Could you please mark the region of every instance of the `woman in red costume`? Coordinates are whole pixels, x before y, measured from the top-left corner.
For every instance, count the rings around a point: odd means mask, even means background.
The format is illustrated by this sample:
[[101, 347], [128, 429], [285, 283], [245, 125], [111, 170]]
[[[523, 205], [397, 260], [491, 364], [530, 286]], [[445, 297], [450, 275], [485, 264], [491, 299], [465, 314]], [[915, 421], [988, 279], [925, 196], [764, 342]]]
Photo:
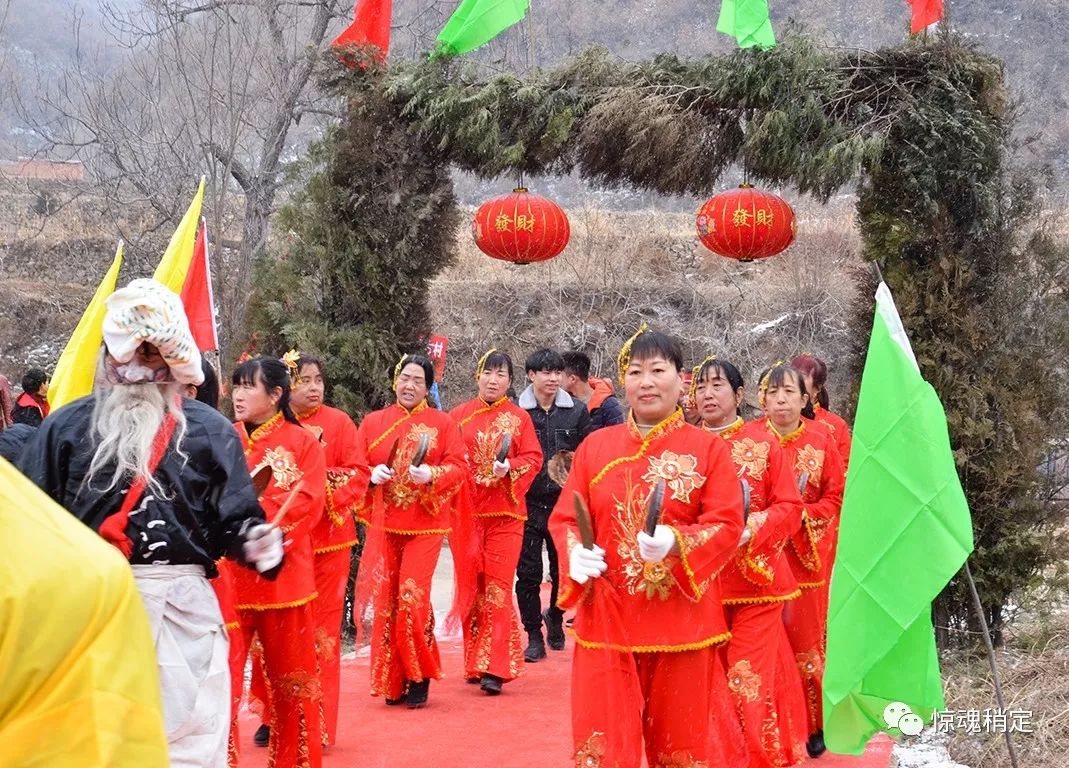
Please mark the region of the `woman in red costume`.
[[782, 550], [801, 523], [802, 501], [779, 444], [758, 421], [745, 424], [738, 413], [744, 395], [742, 375], [731, 362], [710, 357], [694, 370], [692, 398], [702, 419], [702, 428], [726, 440], [748, 503], [745, 523], [750, 536], [720, 574], [721, 597], [731, 638], [726, 647], [727, 682], [744, 729], [750, 768], [777, 768], [800, 762], [805, 756], [803, 745], [807, 735], [806, 710], [794, 658], [783, 624], [784, 605], [800, 595], [797, 582]]
[[[458, 590], [458, 610], [463, 613], [465, 675], [468, 682], [478, 683], [487, 695], [499, 695], [503, 683], [516, 678], [522, 672], [524, 640], [511, 594], [522, 543], [526, 515], [525, 494], [544, 462], [539, 442], [528, 412], [509, 401], [507, 394], [513, 380], [513, 364], [509, 355], [491, 348], [480, 360], [475, 373], [479, 396], [450, 412], [462, 431], [470, 463], [468, 499], [473, 526], [469, 543], [456, 542], [461, 557], [471, 556], [472, 583]], [[464, 573], [458, 562], [458, 573]]]
[[323, 513], [326, 479], [324, 452], [315, 437], [297, 421], [290, 407], [291, 380], [286, 365], [277, 359], [258, 357], [241, 364], [232, 376], [232, 398], [237, 421], [235, 425], [243, 444], [251, 474], [267, 466], [272, 477], [259, 499], [267, 520], [278, 524], [284, 533], [285, 560], [277, 579], [271, 582], [254, 572], [228, 562], [245, 649], [250, 646], [254, 633], [262, 646], [263, 664], [269, 696], [268, 721], [276, 724], [270, 734], [268, 764], [280, 768], [318, 768], [321, 764], [321, 690], [314, 644], [314, 615], [311, 603], [316, 598], [311, 533]]
[[[683, 387], [682, 354], [677, 340], [643, 329], [620, 351], [619, 370], [631, 412], [627, 423], [598, 430], [581, 443], [549, 525], [561, 563], [560, 608], [576, 608], [572, 695], [572, 714], [575, 766], [639, 767], [644, 749], [649, 767], [724, 765], [719, 752], [742, 747], [728, 695], [718, 648], [729, 639], [715, 576], [734, 554], [743, 535], [742, 496], [726, 442], [685, 422], [678, 404]], [[657, 515], [657, 489], [663, 489], [663, 507]], [[652, 536], [645, 531], [647, 523], [654, 524]], [[584, 519], [590, 517], [589, 541]]]
[[849, 425], [843, 418], [829, 410], [830, 403], [826, 385], [828, 372], [826, 363], [820, 358], [807, 354], [796, 356], [791, 362], [791, 366], [803, 375], [807, 391], [812, 401], [815, 420], [824, 425], [834, 438], [845, 471], [848, 467], [851, 444], [851, 433]]
[[[371, 489], [362, 514], [370, 516], [367, 539], [360, 568], [355, 622], [362, 624], [365, 596], [370, 590], [373, 604], [371, 693], [384, 696], [388, 705], [406, 704], [410, 709], [426, 706], [430, 681], [442, 677], [439, 653], [434, 636], [434, 612], [431, 603], [432, 578], [441, 550], [444, 536], [451, 531], [451, 504], [467, 473], [464, 444], [454, 420], [446, 414], [428, 405], [427, 396], [434, 379], [434, 365], [423, 355], [405, 355], [394, 369], [395, 404], [366, 415], [357, 432], [371, 467]], [[423, 445], [426, 454], [418, 456]]]
[[784, 611], [784, 622], [802, 679], [808, 715], [807, 751], [814, 757], [825, 752], [822, 729], [822, 683], [825, 659], [828, 586], [845, 482], [844, 470], [834, 439], [820, 424], [814, 421], [804, 378], [798, 370], [778, 362], [762, 376], [759, 391], [759, 402], [767, 417], [759, 423], [767, 435], [779, 441], [787, 464], [802, 492], [803, 508], [802, 525], [792, 537], [786, 550], [787, 558], [802, 594], [787, 605]]

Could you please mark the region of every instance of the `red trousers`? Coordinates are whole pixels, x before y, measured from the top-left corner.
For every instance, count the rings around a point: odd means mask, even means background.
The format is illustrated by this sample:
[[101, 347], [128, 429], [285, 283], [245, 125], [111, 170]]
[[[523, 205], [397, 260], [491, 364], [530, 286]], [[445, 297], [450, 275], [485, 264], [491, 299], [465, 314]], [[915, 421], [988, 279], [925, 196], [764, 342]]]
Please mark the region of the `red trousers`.
[[732, 635], [726, 649], [727, 683], [743, 728], [750, 768], [779, 768], [800, 762], [806, 758], [804, 743], [807, 735], [807, 712], [798, 673], [783, 623], [784, 601], [750, 604], [724, 605], [725, 616]]
[[443, 534], [406, 535], [385, 533], [383, 545], [384, 582], [380, 585], [376, 594], [371, 643], [371, 694], [392, 699], [400, 698], [410, 682], [442, 678], [439, 652], [434, 635], [435, 618], [430, 598], [433, 574], [442, 548]]
[[[243, 640], [246, 647], [251, 646], [254, 634], [262, 646], [263, 666], [267, 684], [269, 708], [264, 719], [272, 724], [269, 745], [268, 765], [274, 768], [320, 768], [322, 753], [320, 713], [322, 694], [314, 645], [314, 621], [312, 605], [307, 603], [293, 608], [239, 611]], [[244, 667], [244, 654], [240, 663]]]
[[[727, 690], [718, 647], [679, 652], [627, 653], [577, 646], [574, 655], [572, 681], [572, 714], [575, 766], [598, 765], [619, 768], [639, 768], [642, 764], [644, 742], [647, 763], [650, 768], [702, 765], [711, 768], [732, 768], [745, 763], [744, 747]], [[637, 686], [623, 679], [637, 674]]]
[[490, 674], [506, 681], [513, 680], [521, 674], [523, 667], [523, 642], [517, 610], [512, 598], [513, 585], [523, 540], [524, 521], [505, 516], [474, 518], [474, 534], [479, 540], [482, 559], [479, 576], [479, 590], [464, 628], [465, 677], [472, 678]]
[[347, 548], [315, 555], [314, 562], [315, 582], [318, 596], [312, 603], [315, 621], [315, 642], [322, 688], [322, 711], [325, 745], [333, 745], [336, 740], [340, 687], [340, 666], [341, 630], [347, 581], [350, 570], [351, 548]]
[[239, 739], [238, 720], [238, 714], [244, 686], [244, 668], [247, 655], [247, 649], [244, 636], [240, 626], [234, 627], [228, 624], [227, 627], [229, 643], [229, 664], [231, 679], [231, 721], [228, 743], [228, 762], [229, 768], [237, 768], [239, 751], [238, 746]]
[[[344, 549], [314, 555], [314, 576], [318, 597], [311, 602], [315, 620], [315, 643], [320, 679], [323, 692], [321, 714], [324, 736], [324, 745], [333, 745], [336, 741], [340, 686], [340, 664], [341, 628], [345, 595], [350, 563], [351, 549]], [[259, 643], [256, 643], [253, 654], [253, 668], [250, 686], [250, 698], [261, 715], [262, 722], [271, 726], [269, 696], [265, 681]]]
[[826, 630], [828, 599], [827, 585], [810, 588], [803, 588], [801, 596], [789, 602], [784, 610], [784, 625], [800, 672], [808, 716], [808, 732], [812, 734], [822, 730], [822, 684], [826, 653]]

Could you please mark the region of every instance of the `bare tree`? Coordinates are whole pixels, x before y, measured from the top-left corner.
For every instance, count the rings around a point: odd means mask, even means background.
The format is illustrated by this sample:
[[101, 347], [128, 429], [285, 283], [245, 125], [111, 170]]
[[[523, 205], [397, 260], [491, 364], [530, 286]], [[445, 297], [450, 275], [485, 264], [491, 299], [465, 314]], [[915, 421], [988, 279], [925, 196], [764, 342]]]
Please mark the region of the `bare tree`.
[[[133, 8], [127, 3], [104, 6], [104, 19], [112, 42], [124, 49], [121, 63], [102, 74], [92, 59], [100, 53], [78, 50], [78, 65], [56, 78], [42, 78], [33, 96], [48, 107], [44, 120], [25, 109], [25, 118], [43, 139], [47, 153], [73, 152], [87, 164], [97, 190], [103, 193], [134, 252], [152, 248], [145, 261], [158, 257], [158, 245], [185, 210], [200, 174], [209, 178], [205, 210], [216, 239], [216, 279], [225, 340], [239, 338], [255, 259], [265, 252], [271, 215], [289, 163], [295, 159], [293, 133], [314, 134], [318, 122], [313, 118], [295, 130], [305, 115], [321, 116], [331, 111], [314, 89], [312, 74], [326, 44], [331, 23], [350, 11], [348, 0], [146, 0]], [[147, 215], [131, 219], [134, 210], [147, 210]]]

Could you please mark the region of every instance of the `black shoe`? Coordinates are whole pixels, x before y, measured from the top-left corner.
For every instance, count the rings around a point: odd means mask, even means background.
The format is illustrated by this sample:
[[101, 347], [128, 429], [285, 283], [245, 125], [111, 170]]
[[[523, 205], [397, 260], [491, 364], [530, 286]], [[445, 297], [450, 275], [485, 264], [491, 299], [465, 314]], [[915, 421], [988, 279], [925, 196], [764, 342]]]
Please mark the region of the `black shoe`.
[[545, 643], [540, 630], [528, 633], [529, 642], [527, 647], [524, 652], [524, 658], [526, 662], [533, 663], [546, 658], [546, 652]]
[[807, 752], [810, 758], [818, 758], [825, 753], [826, 748], [823, 736], [823, 730], [809, 736], [806, 745]]
[[480, 684], [482, 678], [478, 677], [468, 677], [465, 679], [465, 683], [474, 685], [476, 684]]
[[410, 709], [416, 709], [426, 707], [429, 692], [430, 678], [417, 682], [410, 682], [407, 697], [407, 707]]
[[406, 703], [407, 699], [407, 693], [402, 693], [400, 697], [394, 699], [388, 698], [384, 699], [387, 706], [398, 706]]
[[548, 608], [542, 615], [547, 628], [546, 641], [551, 649], [559, 651], [565, 649], [565, 635], [563, 627], [563, 615]]
[[254, 744], [260, 747], [264, 747], [268, 746], [270, 737], [270, 727], [265, 724], [261, 724], [261, 725], [254, 734]]
[[496, 676], [488, 674], [484, 674], [481, 679], [480, 687], [487, 695], [494, 696], [501, 694], [503, 682], [502, 679]]

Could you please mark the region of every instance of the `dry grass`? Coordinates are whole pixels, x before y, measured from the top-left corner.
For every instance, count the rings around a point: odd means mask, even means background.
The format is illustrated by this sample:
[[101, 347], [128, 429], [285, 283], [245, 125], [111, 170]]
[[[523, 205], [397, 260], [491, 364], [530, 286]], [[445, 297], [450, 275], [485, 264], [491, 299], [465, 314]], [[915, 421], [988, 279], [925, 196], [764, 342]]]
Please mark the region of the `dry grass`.
[[710, 352], [732, 357], [749, 377], [774, 359], [809, 350], [827, 357], [833, 366], [845, 349], [847, 313], [854, 289], [850, 273], [859, 266], [851, 208], [800, 208], [797, 241], [784, 255], [744, 265], [709, 253], [696, 239], [693, 215], [652, 212], [620, 213], [591, 208], [570, 211], [572, 238], [565, 254], [547, 263], [523, 266], [500, 263], [478, 252], [466, 231], [459, 234], [459, 260], [433, 283], [431, 305], [436, 332], [450, 337], [449, 361], [443, 387], [450, 403], [471, 396], [470, 376], [479, 355], [491, 345], [510, 351], [519, 366], [528, 352], [541, 346], [586, 349], [600, 375], [612, 375], [617, 348], [644, 320], [681, 338], [688, 360], [696, 362]]
[[[1020, 624], [1015, 628], [1019, 637], [995, 654], [1007, 709], [1031, 711], [1032, 734], [1012, 733], [1019, 765], [1028, 768], [1063, 768], [1069, 764], [1069, 616], [1060, 615], [1039, 625]], [[983, 710], [997, 708], [987, 656], [971, 655], [942, 660], [947, 709], [955, 710]], [[1004, 736], [1000, 733], [968, 734], [956, 730], [948, 747], [952, 758], [971, 768], [1003, 768], [1010, 765]], [[1027, 629], [1035, 630], [1038, 635], [1028, 636]]]

